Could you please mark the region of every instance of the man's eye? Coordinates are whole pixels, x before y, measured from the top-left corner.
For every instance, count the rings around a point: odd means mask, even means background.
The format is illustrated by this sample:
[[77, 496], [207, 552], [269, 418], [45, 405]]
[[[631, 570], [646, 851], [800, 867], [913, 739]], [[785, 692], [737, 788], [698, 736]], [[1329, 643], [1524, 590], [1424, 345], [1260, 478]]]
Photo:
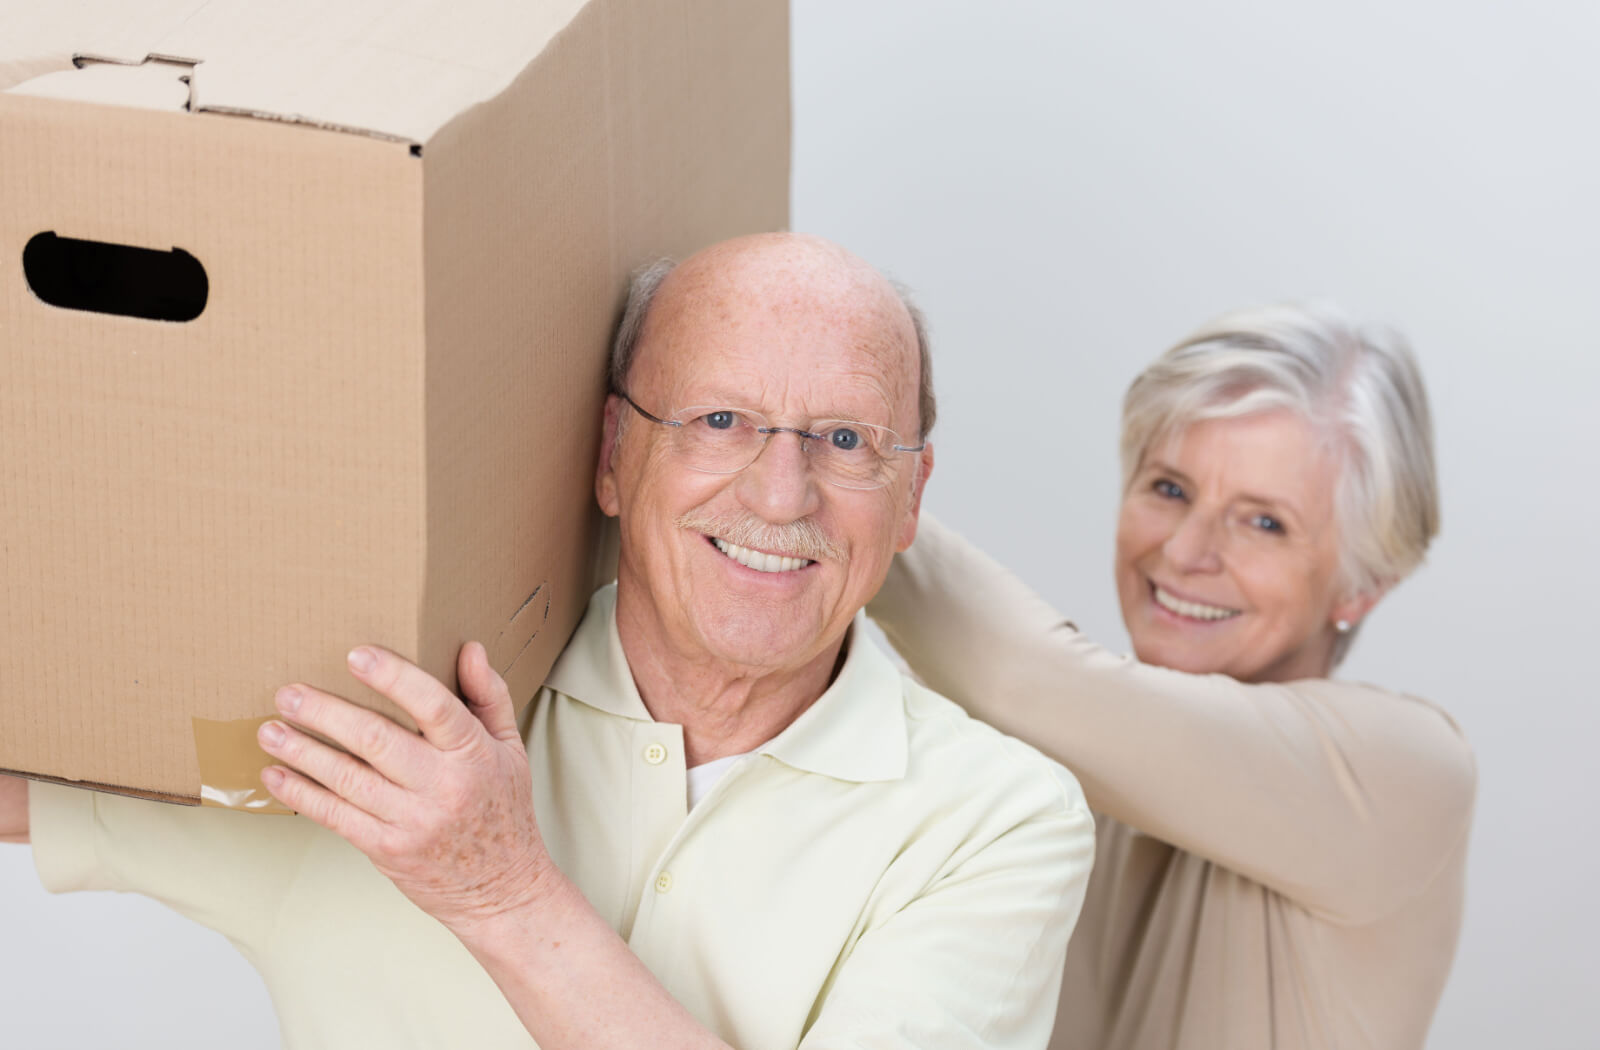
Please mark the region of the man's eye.
[[863, 445], [863, 438], [859, 431], [846, 427], [840, 427], [832, 430], [828, 436], [831, 447], [840, 451], [855, 451]]
[[1152, 488], [1158, 495], [1170, 499], [1179, 499], [1184, 498], [1185, 493], [1179, 485], [1167, 479], [1158, 479], [1153, 483]]
[[710, 429], [722, 430], [731, 429], [737, 421], [737, 414], [731, 410], [718, 410], [706, 414], [701, 418]]

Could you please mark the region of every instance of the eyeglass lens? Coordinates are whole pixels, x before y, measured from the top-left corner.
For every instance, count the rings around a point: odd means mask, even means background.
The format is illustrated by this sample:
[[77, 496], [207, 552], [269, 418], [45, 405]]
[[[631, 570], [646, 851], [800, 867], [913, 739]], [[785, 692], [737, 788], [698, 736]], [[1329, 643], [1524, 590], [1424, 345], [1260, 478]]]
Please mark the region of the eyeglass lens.
[[813, 422], [809, 428], [773, 427], [758, 413], [735, 408], [688, 409], [674, 416], [676, 445], [691, 467], [710, 473], [734, 473], [754, 463], [769, 439], [791, 433], [800, 440], [812, 466], [825, 480], [847, 488], [876, 488], [888, 482], [897, 438], [889, 429], [852, 421], [826, 420]]

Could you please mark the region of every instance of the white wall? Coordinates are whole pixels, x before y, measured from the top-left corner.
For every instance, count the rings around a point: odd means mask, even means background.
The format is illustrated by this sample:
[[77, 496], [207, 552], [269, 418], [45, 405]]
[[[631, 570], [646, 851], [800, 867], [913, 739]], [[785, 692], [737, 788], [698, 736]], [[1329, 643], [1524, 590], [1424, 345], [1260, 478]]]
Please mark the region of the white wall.
[[[1103, 640], [1124, 644], [1109, 577], [1116, 403], [1138, 366], [1203, 319], [1230, 306], [1319, 295], [1400, 324], [1417, 344], [1434, 397], [1445, 494], [1445, 530], [1426, 567], [1379, 608], [1345, 668], [1349, 674], [1440, 699], [1461, 719], [1478, 750], [1481, 781], [1464, 941], [1431, 1048], [1594, 1047], [1600, 921], [1592, 901], [1600, 867], [1589, 800], [1590, 743], [1600, 737], [1600, 693], [1579, 666], [1593, 646], [1587, 604], [1600, 576], [1593, 531], [1600, 495], [1589, 475], [1600, 446], [1600, 204], [1600, 136], [1595, 132], [1600, 8], [1586, 0], [1270, 3], [1265, 0], [943, 3], [928, 0], [795, 0], [795, 226], [835, 237], [915, 287], [935, 329], [942, 408], [930, 508], [978, 539]], [[277, 1033], [260, 983], [223, 942], [144, 901], [102, 897], [48, 899], [36, 889], [25, 849], [0, 848], [0, 1044], [19, 1047], [274, 1047]]]

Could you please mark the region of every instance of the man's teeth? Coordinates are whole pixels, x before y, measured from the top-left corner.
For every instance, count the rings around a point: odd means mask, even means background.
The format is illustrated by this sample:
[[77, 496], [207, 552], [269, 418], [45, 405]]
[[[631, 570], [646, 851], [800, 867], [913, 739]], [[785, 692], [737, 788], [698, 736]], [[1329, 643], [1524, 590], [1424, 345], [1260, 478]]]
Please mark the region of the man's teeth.
[[810, 562], [805, 559], [797, 558], [755, 551], [729, 543], [719, 538], [713, 538], [715, 544], [719, 550], [740, 564], [762, 572], [783, 572], [794, 571], [804, 567]]
[[1157, 586], [1154, 589], [1154, 596], [1157, 603], [1168, 610], [1186, 617], [1203, 620], [1219, 620], [1238, 615], [1240, 611], [1187, 601], [1176, 597]]

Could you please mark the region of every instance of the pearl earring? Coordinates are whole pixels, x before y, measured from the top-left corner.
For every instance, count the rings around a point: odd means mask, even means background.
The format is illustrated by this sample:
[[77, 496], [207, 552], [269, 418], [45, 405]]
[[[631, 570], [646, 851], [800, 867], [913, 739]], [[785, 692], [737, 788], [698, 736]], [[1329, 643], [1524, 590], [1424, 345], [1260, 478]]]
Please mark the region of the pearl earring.
[[1349, 633], [1353, 625], [1347, 620], [1339, 619], [1335, 624], [1336, 631], [1340, 634], [1345, 634]]

